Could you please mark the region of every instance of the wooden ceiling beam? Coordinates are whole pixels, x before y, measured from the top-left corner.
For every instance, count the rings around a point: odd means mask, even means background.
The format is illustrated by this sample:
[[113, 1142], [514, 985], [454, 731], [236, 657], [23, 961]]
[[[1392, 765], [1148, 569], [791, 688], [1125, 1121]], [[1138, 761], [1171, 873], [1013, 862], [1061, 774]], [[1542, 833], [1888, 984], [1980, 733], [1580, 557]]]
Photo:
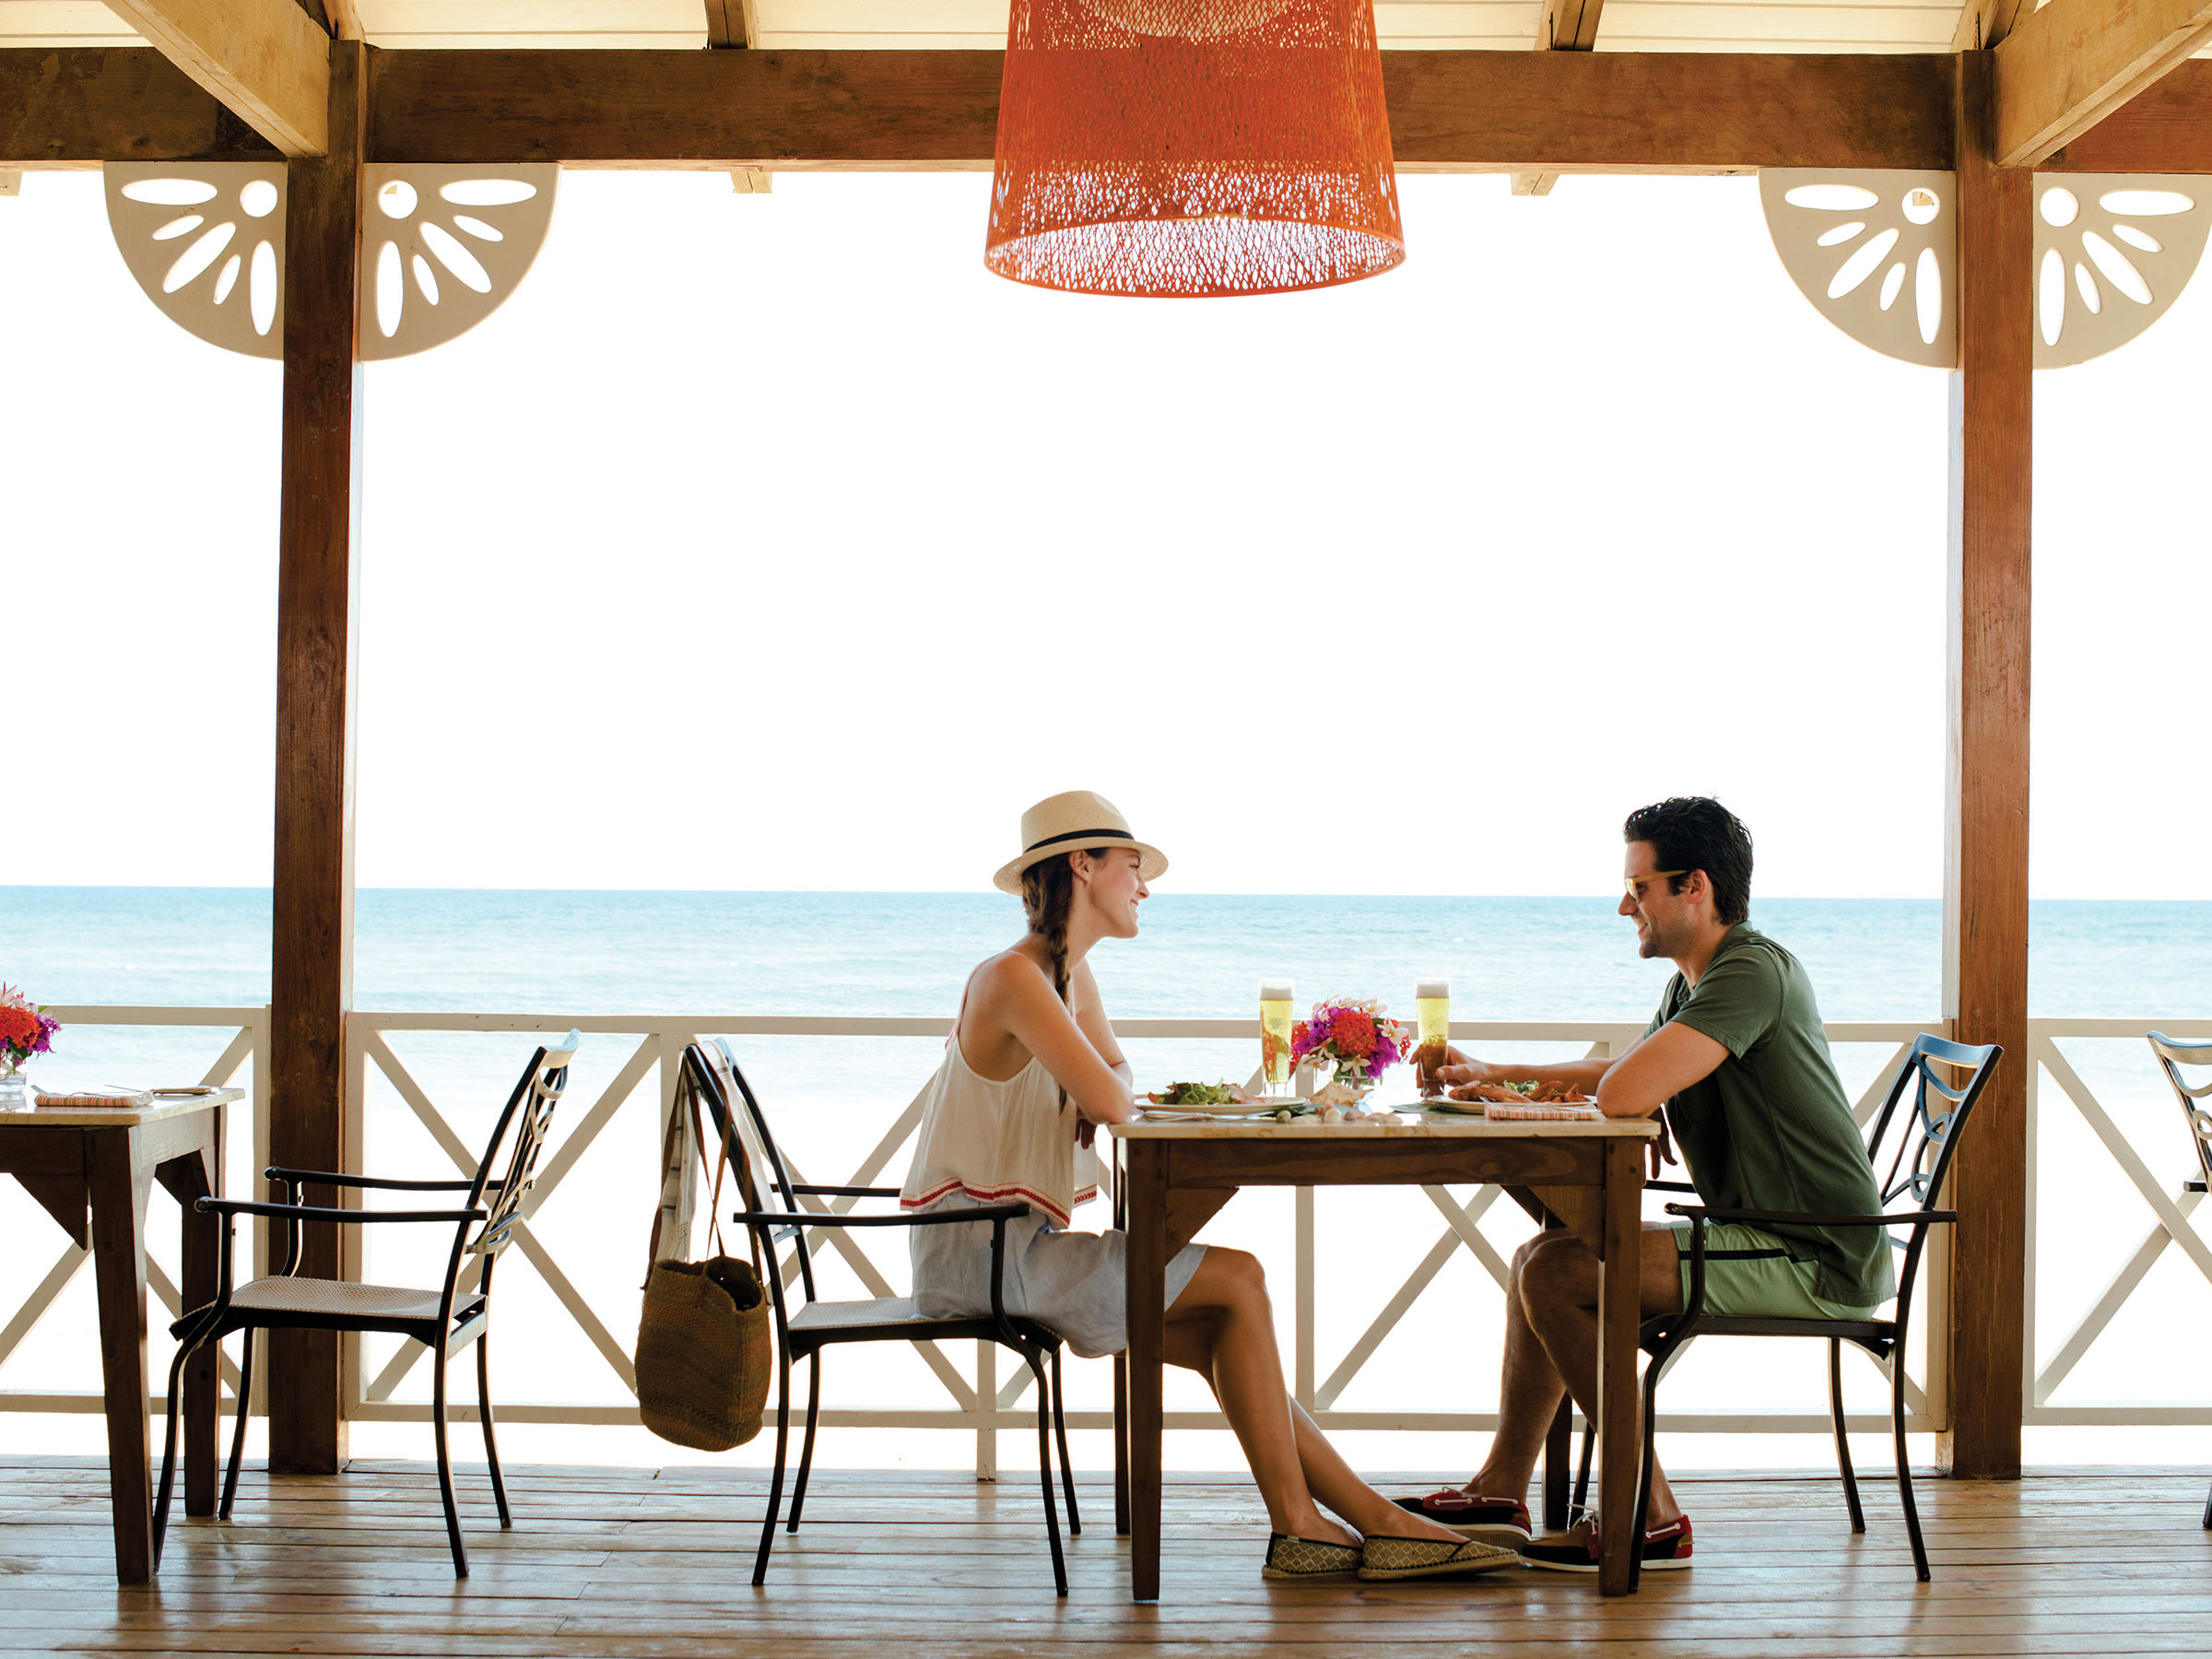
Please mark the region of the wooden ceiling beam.
[[[1534, 44], [1536, 51], [1594, 51], [1605, 0], [1544, 0]], [[1517, 196], [1540, 196], [1548, 194], [1559, 175], [1555, 171], [1526, 171], [1511, 174], [1511, 192]]]
[[2034, 10], [2034, 0], [1966, 0], [1955, 28], [1950, 49], [1955, 52], [1994, 48], [2010, 34], [2020, 19]]
[[2212, 60], [2181, 64], [2127, 104], [2042, 162], [2043, 171], [2131, 172], [2212, 175]]
[[242, 160], [268, 159], [277, 153], [267, 142], [159, 53], [141, 47], [0, 50], [0, 167], [91, 168], [112, 160]]
[[2212, 0], [2054, 0], [2025, 18], [1995, 49], [1996, 141], [1999, 165], [2033, 168], [2152, 87], [2212, 38]]
[[[558, 161], [570, 166], [983, 171], [993, 163], [1002, 53], [994, 51], [472, 52], [394, 50], [378, 53], [372, 155], [386, 161]], [[1394, 150], [1401, 171], [1729, 173], [1768, 166], [1947, 168], [1951, 160], [1948, 54], [1601, 53], [1578, 52], [1394, 51], [1382, 54]]]
[[709, 48], [714, 50], [747, 49], [756, 45], [759, 37], [756, 0], [703, 0]]
[[139, 31], [171, 62], [287, 156], [320, 156], [327, 147], [330, 37], [292, 0], [109, 0], [110, 8]]

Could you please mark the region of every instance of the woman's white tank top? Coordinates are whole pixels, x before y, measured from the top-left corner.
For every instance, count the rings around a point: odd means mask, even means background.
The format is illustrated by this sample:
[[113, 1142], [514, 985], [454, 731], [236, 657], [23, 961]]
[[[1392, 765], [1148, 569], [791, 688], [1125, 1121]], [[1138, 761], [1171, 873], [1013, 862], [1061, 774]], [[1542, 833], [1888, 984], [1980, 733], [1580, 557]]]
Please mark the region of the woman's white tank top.
[[[979, 1203], [1029, 1202], [1059, 1227], [1067, 1228], [1074, 1207], [1096, 1196], [1098, 1159], [1075, 1143], [1079, 1114], [1072, 1101], [1063, 1103], [1058, 1084], [1041, 1062], [1034, 1058], [1010, 1080], [994, 1081], [978, 1075], [964, 1059], [956, 1025], [940, 1067], [924, 1092], [924, 1110], [913, 1160], [901, 1191], [900, 1206], [908, 1211], [926, 1210], [958, 1190]], [[1085, 1167], [1078, 1183], [1077, 1162]]]

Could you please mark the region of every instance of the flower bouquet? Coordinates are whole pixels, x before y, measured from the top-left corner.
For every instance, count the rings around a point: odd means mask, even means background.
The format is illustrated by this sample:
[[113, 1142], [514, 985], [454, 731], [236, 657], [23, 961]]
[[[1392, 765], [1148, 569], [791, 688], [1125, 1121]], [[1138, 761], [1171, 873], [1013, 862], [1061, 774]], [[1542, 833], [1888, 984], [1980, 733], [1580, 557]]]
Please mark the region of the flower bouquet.
[[1414, 1032], [1407, 1025], [1385, 1018], [1386, 1006], [1375, 1000], [1331, 999], [1315, 1004], [1309, 1018], [1293, 1025], [1291, 1055], [1300, 1067], [1327, 1070], [1331, 1078], [1312, 1098], [1317, 1108], [1356, 1106], [1387, 1068], [1404, 1059], [1414, 1044]]
[[14, 986], [0, 983], [0, 1109], [22, 1107], [26, 1091], [19, 1069], [31, 1056], [50, 1052], [52, 1036], [60, 1030], [59, 1024]]

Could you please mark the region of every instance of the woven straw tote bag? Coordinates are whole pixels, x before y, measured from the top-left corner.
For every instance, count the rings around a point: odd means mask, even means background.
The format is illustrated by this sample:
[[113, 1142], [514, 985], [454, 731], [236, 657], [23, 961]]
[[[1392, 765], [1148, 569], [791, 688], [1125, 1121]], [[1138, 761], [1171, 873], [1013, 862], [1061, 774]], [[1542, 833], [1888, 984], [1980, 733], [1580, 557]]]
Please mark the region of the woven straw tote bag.
[[[719, 1453], [745, 1443], [760, 1432], [773, 1357], [770, 1314], [758, 1261], [758, 1239], [751, 1234], [755, 1261], [731, 1256], [723, 1250], [719, 1221], [720, 1193], [734, 1148], [725, 1129], [713, 1176], [708, 1256], [698, 1262], [659, 1259], [663, 1213], [656, 1212], [634, 1362], [642, 1424], [665, 1441], [698, 1450]], [[667, 1168], [685, 1119], [681, 1109], [672, 1116], [662, 1168]], [[695, 1088], [689, 1099], [689, 1118], [703, 1169], [705, 1155]], [[740, 1183], [752, 1208], [754, 1183], [742, 1148], [736, 1150]]]

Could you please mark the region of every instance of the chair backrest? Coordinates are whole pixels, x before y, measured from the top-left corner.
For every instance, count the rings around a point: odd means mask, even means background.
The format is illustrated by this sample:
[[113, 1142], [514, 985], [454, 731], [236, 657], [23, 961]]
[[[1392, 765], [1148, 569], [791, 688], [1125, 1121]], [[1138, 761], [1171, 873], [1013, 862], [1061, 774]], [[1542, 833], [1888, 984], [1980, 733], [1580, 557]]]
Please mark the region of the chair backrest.
[[515, 1226], [521, 1221], [524, 1202], [534, 1184], [535, 1168], [557, 1105], [567, 1086], [570, 1064], [581, 1042], [581, 1033], [572, 1030], [555, 1048], [538, 1047], [498, 1118], [468, 1194], [469, 1207], [480, 1206], [495, 1184], [493, 1172], [504, 1141], [510, 1142], [504, 1174], [498, 1178], [486, 1219], [465, 1251], [490, 1260], [497, 1257], [512, 1241]]
[[[1910, 1209], [1926, 1209], [1936, 1205], [1969, 1116], [2003, 1055], [2000, 1045], [1966, 1045], [1924, 1033], [1915, 1039], [1868, 1131], [1867, 1148], [1884, 1210], [1902, 1199]], [[1906, 1255], [1899, 1290], [1900, 1311], [1907, 1305], [1930, 1224], [1921, 1222], [1901, 1243], [1890, 1236]], [[1954, 1075], [1947, 1078], [1938, 1075], [1938, 1066]]]
[[2192, 1088], [2183, 1077], [2181, 1067], [2212, 1068], [2212, 1041], [2179, 1041], [2155, 1030], [2147, 1033], [2147, 1040], [2175, 1093], [2185, 1118], [2200, 1168], [2199, 1178], [2212, 1187], [2212, 1116], [2200, 1102], [2212, 1093], [2212, 1075], [2206, 1075], [2203, 1082]]
[[717, 1159], [720, 1137], [728, 1133], [749, 1167], [753, 1190], [745, 1195], [747, 1206], [793, 1218], [789, 1223], [757, 1223], [753, 1228], [780, 1324], [784, 1318], [783, 1283], [778, 1247], [788, 1244], [794, 1248], [806, 1298], [811, 1302], [817, 1295], [810, 1252], [795, 1187], [759, 1104], [725, 1039], [687, 1045], [684, 1058], [685, 1086], [696, 1092], [709, 1141], [703, 1154], [709, 1166]]

